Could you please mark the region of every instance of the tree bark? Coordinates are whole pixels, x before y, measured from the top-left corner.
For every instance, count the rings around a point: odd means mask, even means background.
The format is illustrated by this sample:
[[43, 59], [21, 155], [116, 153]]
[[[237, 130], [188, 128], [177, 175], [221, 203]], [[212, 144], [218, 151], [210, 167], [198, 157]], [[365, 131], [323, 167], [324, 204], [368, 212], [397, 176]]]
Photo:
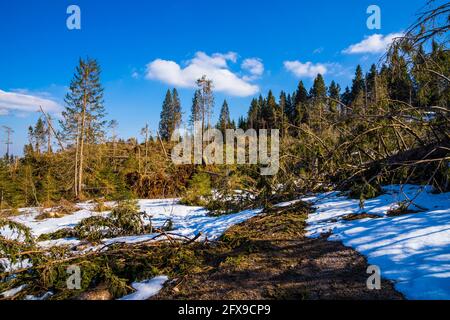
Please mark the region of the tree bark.
[[[80, 147], [79, 154], [80, 160], [79, 158], [78, 179], [78, 197], [82, 199], [82, 189], [84, 157], [84, 153], [85, 131], [86, 117], [87, 99], [87, 95], [86, 88], [84, 89], [83, 98], [83, 102], [81, 118]], [[89, 69], [85, 70], [84, 79], [85, 85], [86, 87], [87, 78], [89, 74]]]

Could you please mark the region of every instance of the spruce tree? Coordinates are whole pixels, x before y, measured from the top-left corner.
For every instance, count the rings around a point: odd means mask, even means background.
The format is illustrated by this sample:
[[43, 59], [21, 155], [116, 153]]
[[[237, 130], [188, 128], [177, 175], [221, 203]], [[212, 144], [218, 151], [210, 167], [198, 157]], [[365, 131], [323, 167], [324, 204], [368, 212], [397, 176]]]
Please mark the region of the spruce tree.
[[371, 103], [376, 103], [377, 99], [377, 84], [378, 72], [375, 64], [372, 64], [371, 68], [369, 72], [366, 77], [367, 92], [368, 98], [369, 99]]
[[355, 72], [355, 76], [352, 82], [351, 95], [351, 97], [352, 103], [356, 103], [356, 101], [364, 92], [365, 85], [363, 73], [362, 69], [360, 65], [358, 65]]
[[277, 116], [279, 123], [281, 134], [283, 136], [285, 136], [285, 134], [287, 127], [287, 122], [288, 122], [286, 110], [288, 106], [287, 98], [286, 94], [283, 90], [280, 94], [279, 104], [279, 108], [278, 109], [279, 113]]
[[174, 88], [172, 91], [172, 117], [171, 130], [171, 134], [172, 134], [174, 130], [180, 127], [182, 119], [182, 115], [181, 104], [177, 90]]
[[265, 105], [264, 103], [263, 115], [266, 122], [266, 128], [269, 129], [274, 129], [279, 128], [278, 119], [277, 120], [278, 109], [278, 105], [276, 101], [276, 99], [271, 90], [270, 89], [267, 97]]
[[[252, 99], [250, 107], [248, 113], [247, 126], [245, 127], [253, 129], [257, 129], [260, 127], [259, 126], [260, 104], [259, 104], [257, 99]], [[238, 126], [241, 127], [241, 125]]]
[[231, 122], [229, 109], [228, 104], [226, 100], [224, 100], [220, 113], [219, 120], [217, 126], [217, 128], [223, 132], [224, 132], [231, 127]]
[[[351, 92], [350, 88], [347, 86], [344, 91], [344, 92], [341, 96], [341, 100], [342, 102], [347, 108], [350, 107], [351, 101], [352, 101]], [[344, 110], [344, 113], [347, 114], [348, 112], [348, 110]]]
[[309, 111], [309, 119], [308, 123], [311, 127], [313, 124], [318, 125], [319, 130], [321, 130], [323, 121], [322, 117], [325, 110], [326, 101], [327, 95], [327, 88], [323, 76], [320, 74], [318, 74], [314, 81], [312, 88], [310, 90], [310, 95], [312, 106], [312, 111]]
[[193, 126], [195, 122], [201, 121], [201, 98], [202, 100], [201, 90], [196, 90], [193, 98], [192, 101], [191, 113], [189, 121], [190, 125]]
[[314, 81], [313, 85], [310, 91], [310, 95], [313, 100], [318, 101], [323, 101], [326, 97], [327, 93], [327, 89], [323, 76], [320, 74], [318, 74]]
[[402, 101], [407, 103], [412, 104], [413, 97], [413, 93], [412, 80], [409, 74], [408, 66], [404, 58], [400, 54], [398, 50], [394, 50], [392, 55], [390, 58], [391, 62], [389, 88], [390, 96], [392, 100]]
[[172, 95], [170, 91], [171, 90], [167, 90], [166, 95], [164, 100], [160, 117], [159, 130], [159, 134], [161, 139], [167, 141], [169, 140], [171, 135], [172, 117], [172, 110], [173, 106]]
[[298, 85], [297, 89], [293, 96], [292, 111], [290, 112], [291, 116], [290, 120], [294, 125], [298, 125], [303, 122], [306, 122], [308, 118], [308, 102], [309, 96], [308, 98], [308, 93], [304, 85], [303, 81], [300, 81]]
[[329, 89], [328, 90], [328, 95], [330, 99], [329, 103], [330, 111], [334, 113], [338, 112], [337, 111], [340, 106], [340, 91], [341, 89], [339, 85], [333, 80], [330, 85]]

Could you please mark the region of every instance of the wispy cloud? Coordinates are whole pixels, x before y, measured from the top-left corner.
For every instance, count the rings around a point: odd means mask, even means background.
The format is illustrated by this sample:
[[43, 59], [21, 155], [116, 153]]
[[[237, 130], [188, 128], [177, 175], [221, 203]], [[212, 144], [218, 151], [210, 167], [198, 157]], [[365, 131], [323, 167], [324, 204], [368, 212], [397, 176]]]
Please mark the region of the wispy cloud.
[[[256, 59], [250, 59], [252, 62], [247, 61], [246, 67], [241, 67], [250, 72], [250, 76], [242, 77], [232, 71], [229, 67], [228, 62], [236, 63], [238, 58], [238, 54], [233, 52], [223, 53], [216, 53], [210, 56], [200, 51], [195, 54], [194, 58], [188, 61], [185, 67], [180, 66], [178, 63], [170, 60], [157, 59], [151, 62], [147, 65], [146, 76], [147, 79], [158, 80], [165, 83], [179, 87], [190, 88], [196, 87], [196, 80], [200, 78], [204, 75], [213, 80], [215, 91], [222, 92], [235, 96], [244, 97], [252, 95], [259, 92], [259, 87], [251, 82], [256, 74], [261, 71], [261, 66], [257, 67], [255, 63]], [[253, 62], [253, 68], [249, 67]]]
[[292, 73], [299, 78], [313, 78], [320, 74], [325, 75], [328, 71], [330, 64], [317, 63], [307, 62], [303, 63], [297, 60], [293, 61], [285, 61], [284, 66], [286, 70]]
[[317, 48], [312, 52], [315, 54], [321, 54], [324, 50], [324, 48], [322, 47], [318, 48]]
[[397, 38], [398, 38], [404, 35], [401, 33], [392, 33], [384, 36], [381, 34], [375, 34], [370, 36], [366, 36], [361, 42], [351, 45], [342, 52], [345, 54], [375, 54], [384, 53], [392, 42]]
[[22, 115], [30, 113], [39, 111], [39, 106], [42, 106], [43, 110], [47, 112], [56, 113], [60, 112], [61, 108], [59, 104], [51, 99], [49, 94], [45, 93], [32, 94], [28, 90], [24, 89], [19, 89], [14, 91], [8, 92], [0, 90], [0, 115], [6, 115], [12, 113], [19, 115]]
[[257, 58], [247, 58], [249, 59], [245, 59], [241, 65], [241, 68], [246, 71], [249, 72], [250, 75], [244, 77], [245, 80], [251, 81], [259, 78], [263, 75], [264, 71], [264, 64], [263, 64], [261, 59]]

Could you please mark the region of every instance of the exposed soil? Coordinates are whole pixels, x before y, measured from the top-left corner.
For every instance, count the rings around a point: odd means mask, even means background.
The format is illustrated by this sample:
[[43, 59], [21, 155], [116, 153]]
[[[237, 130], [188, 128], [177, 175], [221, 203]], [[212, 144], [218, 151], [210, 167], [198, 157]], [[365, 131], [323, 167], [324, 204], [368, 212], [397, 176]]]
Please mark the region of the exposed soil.
[[338, 242], [327, 241], [325, 237], [318, 239], [309, 239], [304, 236], [305, 220], [310, 209], [304, 202], [290, 208], [273, 210], [269, 213], [249, 220], [228, 230], [205, 259], [206, 266], [196, 273], [187, 274], [184, 278], [174, 280], [165, 287], [155, 299], [198, 299], [202, 300], [245, 299], [362, 299], [403, 299], [402, 295], [395, 290], [391, 282], [383, 280], [381, 290], [368, 290], [366, 283], [369, 276], [366, 272], [368, 265], [366, 260], [362, 255]]
[[366, 213], [361, 213], [363, 214], [350, 214], [342, 217], [342, 219], [348, 221], [352, 221], [366, 219], [375, 219], [380, 218], [380, 216]]

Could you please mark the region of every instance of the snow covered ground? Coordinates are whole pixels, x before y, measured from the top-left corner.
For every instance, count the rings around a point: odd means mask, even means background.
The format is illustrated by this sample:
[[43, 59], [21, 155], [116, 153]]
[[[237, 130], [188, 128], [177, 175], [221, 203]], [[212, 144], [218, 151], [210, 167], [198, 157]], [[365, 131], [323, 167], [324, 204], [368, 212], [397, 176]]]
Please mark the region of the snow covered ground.
[[[162, 200], [139, 200], [139, 206], [141, 211], [147, 213], [151, 218], [151, 222], [154, 227], [161, 227], [169, 219], [173, 221], [174, 233], [189, 237], [193, 237], [201, 232], [203, 236], [199, 239], [205, 239], [214, 240], [221, 236], [227, 229], [236, 224], [238, 224], [262, 212], [262, 210], [249, 210], [229, 215], [214, 217], [208, 216], [208, 211], [200, 207], [192, 207], [180, 205], [178, 199], [166, 199]], [[53, 218], [40, 221], [36, 220], [36, 216], [40, 213], [34, 208], [21, 209], [22, 215], [12, 218], [15, 221], [22, 223], [30, 228], [35, 236], [54, 232], [61, 229], [74, 227], [82, 220], [94, 215], [101, 215], [106, 216], [110, 212], [97, 213], [92, 211], [93, 205], [85, 203], [78, 205], [80, 210], [70, 215], [65, 216], [61, 218]], [[146, 234], [148, 235], [130, 236], [103, 240], [104, 244], [109, 244], [118, 242], [135, 243], [150, 240], [158, 234]], [[69, 245], [74, 246], [80, 243], [78, 239], [63, 239], [39, 242], [41, 246], [46, 247], [57, 245]], [[0, 233], [6, 236], [10, 233], [3, 229]]]
[[[450, 299], [450, 194], [432, 194], [429, 187], [423, 188], [413, 185], [384, 187], [385, 193], [378, 197], [365, 201], [364, 208], [360, 208], [360, 201], [347, 198], [336, 192], [322, 194], [302, 199], [311, 202], [317, 210], [309, 215], [306, 235], [313, 238], [331, 232], [330, 241], [342, 241], [345, 245], [353, 248], [367, 257], [370, 264], [379, 266], [383, 277], [393, 281], [397, 289], [410, 299]], [[180, 205], [176, 199], [164, 200], [139, 200], [140, 209], [150, 215], [153, 226], [160, 227], [169, 219], [173, 221], [174, 232], [191, 238], [202, 232], [202, 239], [216, 239], [232, 226], [260, 214], [263, 210], [251, 210], [219, 217], [211, 217], [207, 215], [208, 211], [200, 207], [191, 207]], [[79, 205], [80, 211], [64, 217], [37, 221], [38, 210], [30, 208], [20, 210], [23, 214], [12, 219], [29, 226], [35, 236], [56, 231], [60, 229], [73, 227], [83, 219], [95, 215], [106, 215], [110, 212], [98, 213], [92, 212], [93, 204], [84, 203]], [[143, 299], [157, 293], [167, 279], [162, 276], [133, 285], [137, 291], [124, 299]], [[421, 212], [394, 217], [387, 217], [387, 211], [397, 207], [400, 202], [409, 199], [414, 199], [414, 204], [409, 208]], [[119, 242], [135, 243], [152, 239], [156, 234], [124, 237], [104, 240], [104, 244]], [[80, 242], [76, 239], [60, 239], [60, 240], [41, 242], [40, 246], [65, 245], [76, 245]], [[342, 219], [345, 215], [366, 213], [380, 217], [375, 219], [365, 219], [349, 221]], [[287, 206], [297, 201], [281, 203], [279, 207]], [[8, 230], [0, 230], [1, 234], [8, 236]]]
[[[369, 264], [381, 267], [382, 276], [393, 281], [397, 290], [401, 292], [409, 299], [450, 299], [450, 193], [442, 194], [432, 194], [430, 187], [423, 188], [412, 185], [399, 186], [393, 185], [384, 188], [386, 193], [374, 199], [366, 200], [364, 209], [359, 208], [359, 200], [349, 199], [335, 192], [323, 194], [304, 199], [313, 203], [317, 210], [309, 216], [307, 229], [309, 237], [317, 237], [324, 233], [332, 232], [330, 240], [341, 241], [347, 246], [354, 248], [368, 258]], [[387, 217], [386, 212], [390, 209], [395, 208], [400, 201], [414, 198], [417, 206], [411, 206], [412, 210], [426, 209], [422, 212], [394, 217]], [[342, 220], [343, 215], [367, 213], [380, 216], [380, 218], [349, 221]]]
[[[139, 200], [139, 206], [141, 211], [146, 213], [151, 217], [147, 223], [151, 222], [154, 227], [162, 227], [170, 219], [173, 224], [174, 230], [170, 232], [192, 238], [201, 233], [199, 240], [209, 239], [214, 240], [221, 236], [228, 228], [260, 214], [263, 210], [249, 210], [229, 215], [217, 217], [208, 216], [208, 211], [203, 208], [180, 205], [178, 199], [166, 199], [164, 200]], [[44, 220], [35, 220], [39, 213], [37, 209], [33, 208], [20, 209], [22, 214], [11, 219], [28, 226], [36, 237], [42, 234], [51, 233], [64, 228], [73, 228], [82, 220], [94, 215], [107, 216], [110, 212], [97, 213], [93, 212], [94, 204], [83, 203], [78, 205], [79, 211], [61, 218], [52, 218]], [[127, 300], [144, 300], [158, 293], [169, 278], [163, 276], [159, 276], [143, 282], [135, 283], [131, 286], [137, 291], [121, 299]], [[145, 235], [122, 237], [102, 240], [104, 244], [108, 244], [121, 242], [126, 243], [136, 243], [150, 240], [159, 234], [149, 234]], [[58, 245], [76, 246], [81, 242], [77, 239], [68, 239], [70, 238], [39, 242], [39, 246], [48, 247]], [[5, 259], [0, 259], [0, 263], [7, 267], [8, 271], [24, 267], [24, 263], [16, 265], [12, 265]], [[4, 297], [12, 297], [24, 288], [20, 287], [9, 291], [1, 293]], [[10, 230], [0, 229], [0, 235], [13, 238], [16, 236]], [[27, 299], [44, 299], [49, 296], [40, 297], [27, 297]], [[86, 250], [96, 250], [104, 245], [87, 248]]]

